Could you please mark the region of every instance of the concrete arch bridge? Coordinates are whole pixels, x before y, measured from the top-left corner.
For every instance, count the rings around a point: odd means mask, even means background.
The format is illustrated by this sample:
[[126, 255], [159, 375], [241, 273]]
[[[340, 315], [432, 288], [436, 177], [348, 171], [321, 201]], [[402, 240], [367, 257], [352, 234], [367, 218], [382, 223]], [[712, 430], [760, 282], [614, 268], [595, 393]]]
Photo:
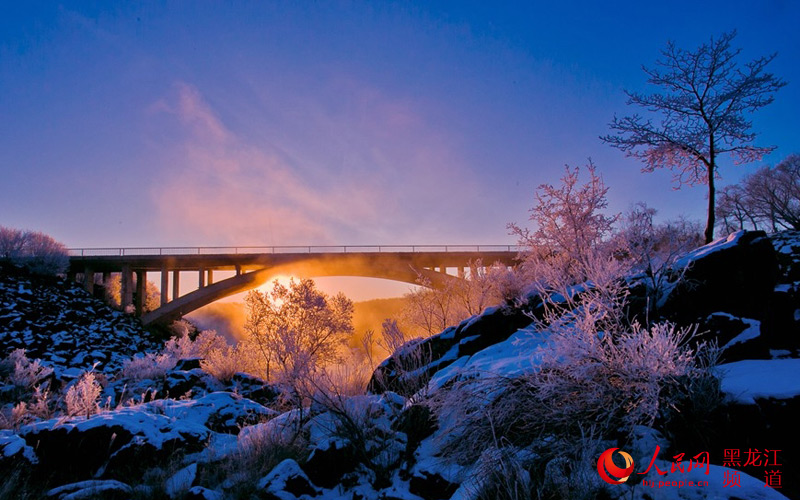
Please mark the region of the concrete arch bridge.
[[[276, 276], [286, 274], [304, 278], [331, 276], [373, 277], [415, 284], [421, 275], [436, 289], [454, 280], [463, 279], [468, 264], [479, 259], [487, 266], [498, 262], [509, 267], [514, 264], [520, 249], [514, 245], [468, 245], [410, 246], [319, 246], [265, 247], [97, 248], [70, 249], [70, 264], [68, 277], [74, 280], [80, 275], [85, 288], [91, 292], [101, 276], [104, 285], [114, 273], [121, 273], [121, 298], [123, 306], [133, 305], [145, 325], [169, 322], [222, 298], [260, 286]], [[161, 306], [144, 314], [145, 286], [148, 272], [160, 272]], [[181, 295], [181, 273], [197, 273], [197, 289]], [[233, 276], [214, 281], [215, 271], [224, 271]], [[448, 274], [448, 270], [455, 270], [455, 274]]]

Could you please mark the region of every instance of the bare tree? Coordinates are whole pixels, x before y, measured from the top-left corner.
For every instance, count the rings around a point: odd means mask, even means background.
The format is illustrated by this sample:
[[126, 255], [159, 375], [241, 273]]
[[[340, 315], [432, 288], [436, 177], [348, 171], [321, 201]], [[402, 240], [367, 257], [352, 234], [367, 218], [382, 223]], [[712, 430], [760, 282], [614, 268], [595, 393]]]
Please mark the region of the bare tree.
[[763, 229], [774, 232], [785, 229], [800, 230], [800, 155], [792, 154], [774, 167], [765, 166], [744, 177], [739, 185], [728, 185], [721, 191], [717, 206], [723, 229], [731, 231], [748, 228]]
[[741, 49], [731, 49], [731, 43], [737, 32], [731, 31], [702, 45], [695, 51], [680, 50], [670, 41], [654, 68], [643, 67], [649, 83], [662, 89], [660, 93], [646, 94], [626, 91], [628, 103], [643, 108], [650, 114], [660, 117], [658, 121], [635, 114], [621, 118], [615, 116], [609, 127], [617, 133], [601, 137], [602, 141], [644, 161], [643, 172], [650, 172], [658, 168], [672, 168], [678, 186], [704, 184], [708, 185], [708, 217], [704, 234], [706, 243], [713, 240], [715, 220], [715, 181], [718, 176], [718, 156], [730, 153], [737, 164], [755, 161], [773, 150], [774, 146], [752, 146], [756, 136], [751, 130], [752, 124], [747, 115], [771, 103], [774, 98], [773, 94], [787, 83], [764, 71], [777, 54], [759, 58], [742, 65], [737, 62]]

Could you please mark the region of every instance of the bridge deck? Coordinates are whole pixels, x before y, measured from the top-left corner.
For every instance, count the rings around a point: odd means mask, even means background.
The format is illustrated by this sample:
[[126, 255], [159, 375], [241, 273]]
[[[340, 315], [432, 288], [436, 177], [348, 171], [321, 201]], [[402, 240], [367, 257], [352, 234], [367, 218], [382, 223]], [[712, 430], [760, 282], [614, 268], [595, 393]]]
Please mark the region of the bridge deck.
[[[426, 286], [443, 287], [458, 278], [447, 273], [448, 269], [457, 268], [459, 277], [464, 277], [463, 270], [479, 259], [486, 266], [497, 262], [508, 266], [515, 265], [519, 248], [507, 245], [448, 245], [444, 246], [407, 246], [275, 247], [228, 247], [105, 249], [71, 249], [69, 274], [73, 277], [82, 273], [84, 284], [88, 291], [93, 292], [97, 273], [102, 273], [104, 283], [111, 273], [121, 272], [121, 300], [126, 306], [135, 302], [137, 314], [144, 315], [144, 298], [148, 272], [159, 272], [161, 276], [161, 307], [149, 313], [142, 318], [145, 323], [167, 322], [221, 298], [259, 285], [275, 275], [288, 274], [301, 277], [342, 276], [374, 277], [416, 284], [421, 276], [425, 278]], [[197, 289], [181, 295], [180, 274], [184, 271], [197, 272]], [[232, 271], [236, 274], [221, 281], [213, 281], [214, 271]]]

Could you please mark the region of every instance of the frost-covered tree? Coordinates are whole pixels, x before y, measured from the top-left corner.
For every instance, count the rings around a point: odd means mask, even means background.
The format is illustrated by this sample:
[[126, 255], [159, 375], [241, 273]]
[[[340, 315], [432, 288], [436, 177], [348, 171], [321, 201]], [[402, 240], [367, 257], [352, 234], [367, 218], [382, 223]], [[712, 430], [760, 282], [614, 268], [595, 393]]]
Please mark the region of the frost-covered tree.
[[680, 255], [702, 245], [702, 229], [697, 222], [682, 218], [659, 223], [654, 220], [657, 211], [642, 201], [633, 206], [620, 217], [618, 227], [612, 238], [611, 248], [617, 258], [627, 259], [634, 271], [642, 271], [651, 275], [668, 266]]
[[626, 91], [628, 103], [646, 110], [647, 116], [635, 114], [621, 118], [614, 117], [609, 127], [616, 133], [600, 137], [604, 142], [646, 162], [643, 171], [650, 172], [658, 168], [673, 169], [678, 186], [704, 184], [708, 186], [708, 214], [704, 235], [706, 243], [713, 240], [715, 220], [715, 181], [718, 176], [720, 155], [731, 154], [736, 163], [745, 163], [757, 160], [773, 150], [774, 146], [754, 146], [755, 135], [748, 115], [772, 102], [776, 91], [787, 83], [764, 70], [777, 54], [765, 56], [743, 64], [738, 61], [741, 50], [730, 48], [736, 32], [724, 33], [693, 51], [681, 49], [670, 41], [655, 67], [644, 69], [650, 83], [661, 90], [651, 94]]
[[430, 336], [471, 316], [480, 314], [487, 307], [498, 304], [503, 300], [505, 292], [503, 285], [503, 280], [508, 272], [505, 266], [497, 264], [487, 267], [479, 259], [468, 264], [469, 272], [463, 279], [449, 281], [444, 288], [433, 289], [424, 277], [418, 278], [420, 288], [405, 294], [406, 304], [402, 314], [404, 323], [412, 328], [415, 334], [421, 336]]
[[536, 203], [530, 210], [529, 220], [533, 222], [536, 228], [533, 232], [514, 223], [507, 225], [511, 232], [520, 238], [520, 243], [527, 248], [526, 263], [538, 262], [544, 259], [561, 261], [565, 272], [572, 274], [576, 283], [585, 279], [585, 271], [594, 261], [599, 247], [610, 233], [618, 216], [603, 213], [608, 204], [606, 197], [608, 190], [591, 159], [586, 167], [590, 178], [584, 183], [580, 184], [580, 168], [565, 166], [565, 173], [560, 186], [545, 184], [539, 186], [535, 195]]
[[67, 248], [61, 243], [44, 233], [32, 231], [24, 231], [17, 229], [0, 226], [0, 260], [6, 260], [18, 266], [24, 267], [34, 274], [47, 275], [55, 275], [65, 272], [69, 264], [69, 258]]
[[[113, 274], [105, 284], [105, 291], [106, 299], [114, 308], [121, 308], [121, 274]], [[160, 299], [161, 295], [158, 286], [151, 281], [147, 281], [145, 285], [145, 292], [144, 311], [149, 312], [158, 308], [161, 304]]]
[[792, 154], [774, 167], [765, 166], [744, 177], [738, 185], [729, 185], [722, 189], [717, 204], [717, 211], [720, 219], [720, 226], [727, 231], [734, 231], [748, 228], [755, 229], [764, 229], [773, 232], [786, 229], [800, 230], [800, 155]]
[[263, 356], [265, 364], [265, 375], [268, 380], [292, 381], [306, 377], [318, 367], [337, 358], [341, 346], [353, 329], [352, 318], [354, 309], [352, 301], [340, 293], [335, 296], [330, 296], [316, 289], [314, 281], [309, 279], [296, 280], [292, 279], [287, 287], [275, 280], [271, 292], [250, 291], [246, 299], [248, 314], [245, 329]]

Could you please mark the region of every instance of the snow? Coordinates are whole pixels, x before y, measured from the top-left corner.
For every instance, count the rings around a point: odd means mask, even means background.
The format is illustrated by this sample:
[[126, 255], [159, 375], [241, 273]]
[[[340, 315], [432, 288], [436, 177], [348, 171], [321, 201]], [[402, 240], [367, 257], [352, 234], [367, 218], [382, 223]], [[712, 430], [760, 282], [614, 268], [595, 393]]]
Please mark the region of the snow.
[[760, 321], [746, 318], [738, 318], [726, 313], [716, 313], [716, 315], [724, 315], [732, 319], [737, 319], [747, 324], [747, 327], [739, 334], [724, 345], [722, 349], [726, 349], [736, 344], [742, 343], [756, 338], [761, 334], [760, 325]]
[[715, 252], [733, 247], [737, 245], [739, 240], [745, 233], [745, 231], [738, 231], [727, 236], [720, 238], [690, 252], [675, 261], [673, 265], [673, 269], [680, 269], [686, 267], [695, 261]]
[[39, 422], [27, 425], [20, 430], [20, 434], [24, 436], [36, 435], [40, 432], [47, 432], [55, 428], [64, 428], [69, 432], [75, 430], [82, 433], [98, 427], [121, 428], [129, 432], [133, 435], [132, 443], [138, 443], [145, 442], [160, 450], [165, 443], [172, 441], [180, 442], [190, 435], [197, 436], [201, 441], [209, 436], [209, 430], [196, 420], [190, 419], [177, 421], [165, 415], [156, 414], [148, 412], [156, 407], [151, 404], [135, 407], [121, 408], [111, 412], [105, 412], [86, 418], [78, 417], [62, 422], [58, 419]]
[[166, 481], [165, 488], [168, 495], [172, 498], [176, 498], [191, 487], [197, 475], [197, 464], [193, 463], [177, 472]]
[[295, 460], [287, 458], [274, 467], [271, 472], [259, 481], [258, 486], [259, 489], [265, 489], [270, 493], [281, 500], [294, 500], [296, 496], [284, 490], [288, 481], [293, 477], [303, 478], [310, 486], [311, 482]]
[[38, 459], [33, 448], [27, 444], [23, 438], [15, 434], [10, 430], [0, 430], [0, 456], [5, 457], [12, 457], [21, 452], [24, 457], [31, 463], [34, 464], [38, 463]]
[[724, 364], [718, 367], [722, 377], [722, 391], [738, 402], [745, 404], [755, 404], [755, 399], [762, 398], [788, 399], [800, 395], [800, 359], [747, 360]]
[[479, 376], [490, 373], [495, 376], [514, 376], [529, 372], [537, 366], [536, 350], [546, 342], [546, 333], [538, 330], [532, 325], [514, 332], [507, 340], [488, 347], [470, 356], [466, 356], [459, 359], [445, 368], [438, 371], [432, 378], [429, 385], [429, 389], [436, 390], [442, 387], [449, 381], [466, 373]]
[[56, 497], [60, 500], [68, 500], [91, 499], [96, 498], [106, 492], [120, 492], [124, 494], [129, 494], [133, 491], [131, 487], [117, 480], [87, 480], [61, 486], [53, 489], [47, 492], [47, 497]]

